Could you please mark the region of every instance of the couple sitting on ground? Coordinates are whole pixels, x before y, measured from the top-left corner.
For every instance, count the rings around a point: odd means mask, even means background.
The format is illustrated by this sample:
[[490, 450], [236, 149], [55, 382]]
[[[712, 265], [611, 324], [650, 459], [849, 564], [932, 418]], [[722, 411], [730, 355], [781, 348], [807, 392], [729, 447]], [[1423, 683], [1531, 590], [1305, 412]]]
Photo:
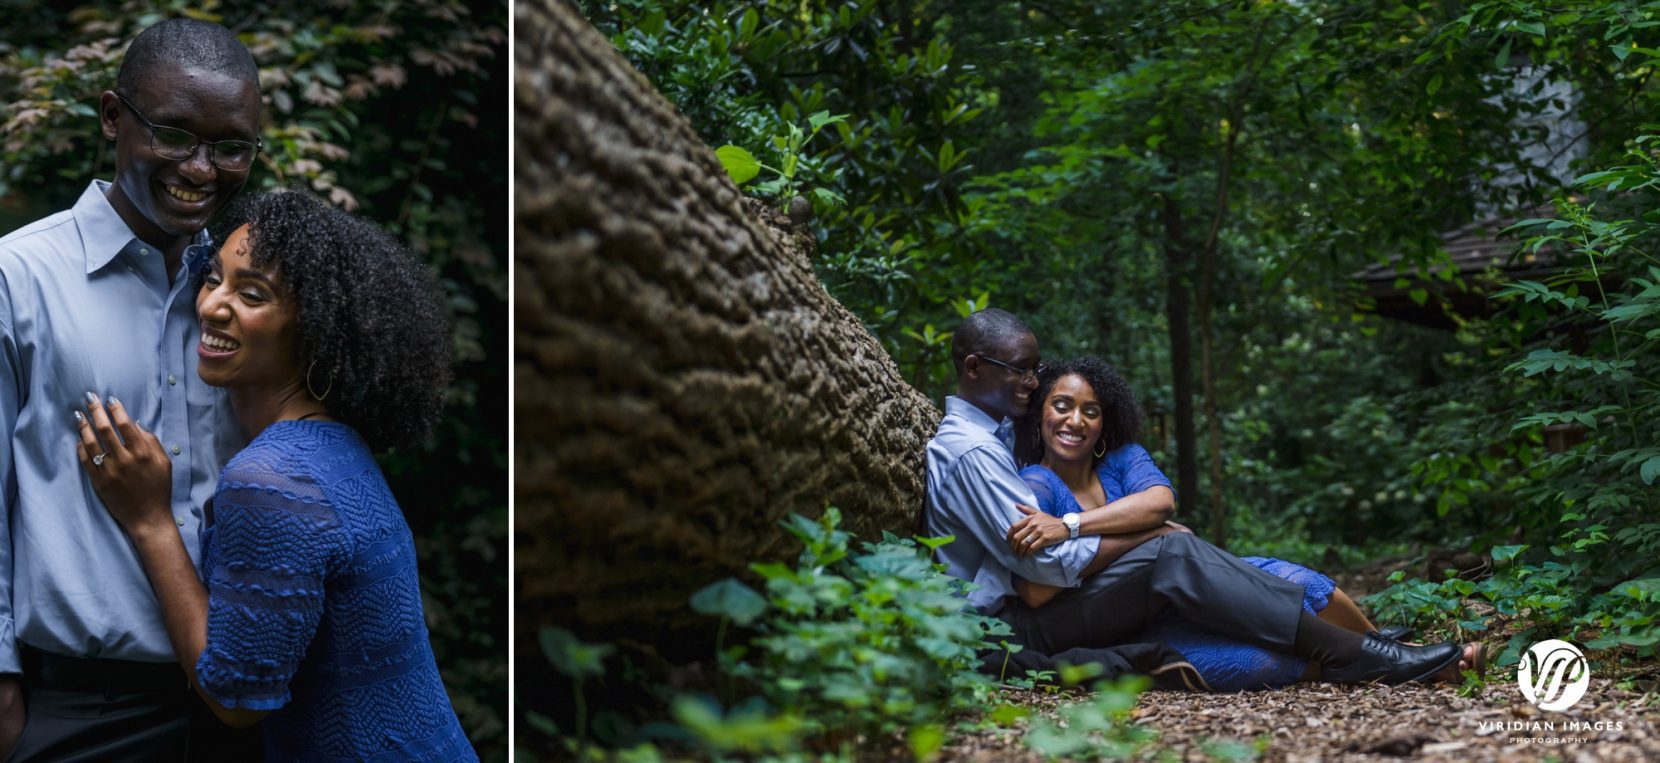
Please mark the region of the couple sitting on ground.
[[[1175, 492], [1145, 450], [1134, 442], [1140, 417], [1127, 384], [1110, 366], [1090, 358], [1040, 367], [1037, 339], [1017, 317], [990, 308], [970, 315], [952, 338], [959, 394], [946, 399], [946, 414], [927, 450], [926, 533], [956, 538], [938, 552], [949, 573], [975, 584], [968, 599], [976, 608], [1009, 624], [1023, 650], [1008, 664], [1020, 669], [1051, 668], [1059, 662], [1099, 664], [1107, 675], [1135, 672], [1152, 675], [1160, 686], [1228, 691], [1282, 687], [1302, 680], [1344, 683], [1456, 680], [1461, 671], [1485, 667], [1481, 644], [1416, 646], [1380, 632], [1330, 578], [1302, 566], [1274, 559], [1238, 558], [1205, 542], [1169, 519], [1175, 507]], [[998, 652], [987, 665], [1001, 671], [1006, 657]]]

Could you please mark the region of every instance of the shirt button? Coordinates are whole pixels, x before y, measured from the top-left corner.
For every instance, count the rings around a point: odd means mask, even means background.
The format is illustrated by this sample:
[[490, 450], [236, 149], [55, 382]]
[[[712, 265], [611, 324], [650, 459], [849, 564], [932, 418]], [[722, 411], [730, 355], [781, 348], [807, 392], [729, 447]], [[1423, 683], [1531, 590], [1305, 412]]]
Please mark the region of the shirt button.
[[151, 252], [146, 248], [141, 247], [140, 251], [139, 249], [141, 255], [147, 255]]
[[176, 385], [176, 376], [170, 373], [167, 379], [169, 385]]
[[182, 527], [185, 523], [185, 519], [181, 517], [177, 517], [176, 522], [177, 526]]
[[172, 454], [177, 455], [181, 454], [181, 447], [177, 445], [172, 445], [171, 450]]

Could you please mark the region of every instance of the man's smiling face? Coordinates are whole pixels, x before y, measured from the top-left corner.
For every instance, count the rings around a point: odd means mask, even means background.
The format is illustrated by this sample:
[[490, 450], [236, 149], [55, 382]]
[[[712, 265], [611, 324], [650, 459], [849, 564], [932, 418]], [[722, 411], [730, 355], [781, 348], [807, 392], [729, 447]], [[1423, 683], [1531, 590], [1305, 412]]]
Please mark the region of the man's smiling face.
[[199, 145], [191, 156], [177, 161], [158, 155], [152, 147], [152, 131], [136, 111], [155, 125], [186, 130], [202, 140], [257, 141], [261, 99], [256, 85], [219, 72], [180, 66], [161, 66], [143, 80], [135, 92], [121, 94], [130, 104], [107, 92], [101, 103], [104, 135], [116, 140], [117, 170], [115, 185], [109, 196], [111, 204], [140, 238], [159, 247], [198, 233], [219, 209], [239, 192], [249, 177], [249, 170], [227, 171], [213, 164], [209, 145]]
[[994, 418], [1014, 418], [1023, 415], [1031, 404], [1031, 396], [1039, 384], [1034, 373], [1023, 373], [1017, 369], [1030, 371], [1039, 365], [1039, 348], [1035, 336], [1027, 332], [1005, 341], [991, 344], [988, 351], [972, 353], [966, 362], [971, 370], [968, 390], [960, 390], [972, 402]]

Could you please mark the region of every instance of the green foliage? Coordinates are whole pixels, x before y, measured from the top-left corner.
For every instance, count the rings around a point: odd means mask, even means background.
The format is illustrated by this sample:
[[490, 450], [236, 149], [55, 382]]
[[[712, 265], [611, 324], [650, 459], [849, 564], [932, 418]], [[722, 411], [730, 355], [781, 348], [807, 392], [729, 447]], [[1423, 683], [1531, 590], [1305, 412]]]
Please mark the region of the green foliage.
[[[1514, 283], [1497, 294], [1511, 301], [1525, 333], [1537, 337], [1525, 356], [1506, 365], [1503, 372], [1522, 379], [1530, 403], [1511, 428], [1534, 436], [1545, 428], [1580, 432], [1585, 443], [1541, 457], [1525, 484], [1515, 486], [1518, 523], [1539, 527], [1532, 550], [1507, 578], [1495, 578], [1493, 595], [1526, 613], [1537, 624], [1597, 629], [1596, 647], [1627, 645], [1653, 656], [1655, 604], [1648, 585], [1660, 571], [1660, 495], [1653, 487], [1660, 474], [1660, 448], [1654, 445], [1655, 422], [1660, 412], [1660, 264], [1649, 251], [1660, 238], [1660, 218], [1649, 212], [1660, 196], [1660, 166], [1648, 148], [1657, 136], [1635, 137], [1625, 163], [1578, 177], [1573, 183], [1593, 202], [1559, 198], [1557, 220], [1526, 220], [1515, 227], [1530, 233], [1525, 250], [1549, 253], [1566, 266], [1550, 279]], [[1599, 190], [1624, 190], [1617, 196], [1599, 195]], [[1504, 548], [1505, 556], [1516, 556], [1521, 548]]]
[[546, 626], [539, 634], [539, 644], [544, 655], [561, 674], [580, 680], [603, 674], [603, 660], [616, 650], [608, 644], [590, 644], [582, 642], [566, 629]]
[[[824, 171], [822, 159], [804, 152], [805, 146], [826, 126], [846, 122], [846, 115], [834, 115], [821, 111], [808, 116], [809, 129], [805, 130], [793, 123], [787, 125], [787, 134], [772, 136], [771, 145], [779, 158], [777, 167], [763, 164], [748, 151], [739, 146], [727, 145], [717, 149], [716, 154], [734, 183], [741, 186], [754, 179], [763, 169], [773, 173], [774, 177], [753, 186], [750, 190], [762, 196], [776, 198], [793, 198], [802, 188], [803, 183]], [[846, 203], [843, 198], [828, 186], [837, 179], [834, 172], [809, 193], [823, 209]]]
[[1096, 683], [1092, 696], [1084, 701], [1065, 704], [1056, 709], [1056, 718], [1038, 717], [1031, 719], [1029, 729], [1023, 738], [1026, 745], [1049, 760], [1124, 760], [1134, 758], [1158, 737], [1157, 733], [1134, 724], [1129, 719], [1138, 695], [1151, 684], [1145, 677], [1131, 676], [1112, 682]]
[[975, 258], [961, 232], [968, 210], [962, 193], [982, 138], [974, 124], [996, 96], [982, 88], [975, 67], [958, 63], [946, 33], [953, 22], [920, 10], [869, 0], [847, 2], [758, 0], [691, 6], [643, 0], [578, 3], [590, 19], [691, 121], [736, 181], [759, 195], [787, 200], [799, 194], [811, 201], [820, 252], [814, 264], [830, 292], [862, 318], [914, 384], [927, 391], [944, 391], [951, 373], [944, 344], [916, 340], [926, 329], [954, 324], [953, 302], [1006, 283], [1002, 262]]
[[257, 58], [265, 101], [261, 152], [250, 187], [301, 184], [389, 228], [433, 266], [445, 289], [457, 364], [444, 419], [425, 445], [381, 457], [381, 464], [415, 534], [427, 620], [440, 669], [464, 727], [485, 761], [506, 759], [506, 738], [507, 480], [506, 389], [507, 205], [506, 139], [507, 3], [470, 7], [454, 0], [322, 5], [303, 2], [101, 0], [76, 4], [11, 2], [0, 17], [0, 232], [72, 205], [91, 179], [111, 177], [114, 157], [99, 133], [96, 110], [100, 93], [112, 87], [125, 45], [142, 29], [167, 16], [190, 16], [220, 22], [235, 31]]
[[[981, 652], [994, 648], [986, 639], [1009, 635], [1008, 625], [968, 610], [961, 595], [966, 584], [950, 576], [928, 554], [951, 538], [904, 539], [888, 534], [882, 541], [858, 543], [839, 527], [840, 512], [830, 507], [818, 521], [793, 514], [782, 524], [804, 546], [795, 564], [754, 564], [754, 570], [766, 583], [764, 596], [738, 580], [720, 580], [693, 594], [693, 609], [718, 620], [723, 640], [728, 624], [744, 627], [749, 638], [734, 646], [717, 645], [716, 660], [725, 681], [726, 700], [664, 688], [673, 724], [653, 724], [637, 732], [671, 744], [688, 744], [716, 760], [731, 755], [763, 755], [795, 760], [808, 750], [852, 755], [859, 739], [874, 740], [901, 733], [917, 760], [929, 759], [946, 743], [945, 721], [992, 704], [992, 682], [979, 672]], [[572, 754], [589, 750], [582, 731], [584, 681], [600, 676], [609, 647], [584, 643], [552, 627], [541, 632], [544, 657], [562, 674], [572, 678], [578, 726], [567, 733], [536, 713], [526, 713], [529, 730]], [[741, 702], [731, 701], [737, 687], [757, 693]]]
[[990, 693], [990, 682], [977, 672], [980, 652], [987, 649], [986, 636], [1008, 632], [1006, 624], [965, 611], [960, 594], [964, 583], [945, 574], [917, 542], [889, 535], [879, 543], [863, 543], [859, 554], [849, 550], [850, 536], [837, 528], [839, 513], [831, 507], [817, 522], [794, 514], [784, 525], [805, 545], [796, 565], [758, 564], [753, 568], [766, 582], [769, 611], [757, 625], [748, 662], [727, 661], [730, 671], [755, 686], [771, 705], [803, 716], [805, 733], [816, 736], [890, 732], [921, 727], [984, 702]]
[[739, 625], [749, 625], [766, 610], [767, 601], [751, 588], [734, 579], [725, 579], [699, 590], [690, 598], [690, 604], [694, 611], [707, 615], [716, 616]]
[[[1492, 554], [1495, 574], [1479, 580], [1404, 581], [1372, 601], [1384, 617], [1452, 631], [1487, 632], [1487, 607], [1521, 627], [1500, 658], [1509, 663], [1528, 638], [1569, 634], [1653, 653], [1660, 460], [1652, 435], [1660, 405], [1660, 271], [1652, 254], [1660, 204], [1654, 129], [1642, 125], [1660, 101], [1650, 82], [1660, 42], [1660, 2], [1615, 2], [1562, 8], [1525, 0], [1472, 3], [1046, 3], [1042, 9], [976, 0], [951, 4], [725, 2], [704, 13], [638, 0], [588, 8], [621, 49], [676, 102], [710, 144], [745, 148], [727, 162], [748, 184], [779, 179], [790, 135], [808, 136], [811, 114], [846, 114], [798, 151], [811, 166], [798, 187], [832, 189], [846, 205], [814, 200], [820, 278], [880, 338], [911, 383], [931, 394], [950, 389], [949, 333], [963, 314], [990, 304], [1017, 312], [1039, 333], [1045, 358], [1092, 352], [1120, 366], [1150, 411], [1144, 444], [1172, 472], [1175, 395], [1169, 285], [1212, 288], [1192, 332], [1209, 320], [1223, 485], [1178, 485], [1186, 519], [1215, 490], [1230, 509], [1239, 548], [1326, 567], [1431, 544]], [[1510, 264], [1536, 263], [1544, 274], [1505, 285], [1500, 270], [1461, 274], [1444, 248], [1443, 233], [1560, 195], [1569, 173], [1580, 174], [1555, 216], [1518, 225], [1527, 240]], [[1421, 329], [1374, 317], [1353, 276], [1374, 262], [1392, 265], [1400, 298], [1435, 312], [1452, 298], [1487, 294], [1503, 309], [1495, 315], [1446, 314], [1453, 332]], [[819, 615], [835, 597], [857, 597], [851, 585], [808, 578], [774, 594], [764, 618]], [[1562, 112], [1586, 123], [1583, 157], [1571, 168], [1534, 150]], [[1004, 685], [1033, 687], [1056, 676], [1003, 676]]]
[[718, 704], [706, 697], [681, 696], [673, 703], [672, 712], [674, 719], [685, 728], [709, 751], [717, 756], [735, 752], [740, 753], [783, 752], [797, 748], [803, 718], [791, 713], [770, 714], [762, 707], [752, 705], [722, 714]]

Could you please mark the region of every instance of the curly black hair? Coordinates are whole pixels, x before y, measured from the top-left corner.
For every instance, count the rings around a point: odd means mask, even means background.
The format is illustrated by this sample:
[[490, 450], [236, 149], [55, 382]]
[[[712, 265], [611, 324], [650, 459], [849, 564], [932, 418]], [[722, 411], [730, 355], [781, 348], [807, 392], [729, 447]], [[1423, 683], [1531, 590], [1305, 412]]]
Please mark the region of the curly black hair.
[[[1109, 453], [1125, 445], [1135, 442], [1139, 436], [1142, 419], [1141, 409], [1129, 385], [1114, 367], [1094, 357], [1086, 356], [1044, 364], [1039, 373], [1039, 386], [1031, 398], [1032, 402], [1026, 414], [1015, 420], [1015, 458], [1020, 467], [1041, 462], [1045, 450], [1040, 431], [1043, 408], [1057, 380], [1071, 374], [1079, 375], [1093, 390], [1102, 407], [1104, 452]], [[1092, 467], [1098, 464], [1102, 457], [1092, 456]]]
[[378, 225], [333, 207], [303, 189], [246, 194], [235, 201], [215, 225], [214, 238], [220, 242], [243, 223], [249, 225], [250, 257], [255, 266], [273, 267], [298, 305], [298, 333], [302, 365], [313, 388], [323, 391], [323, 403], [331, 416], [357, 430], [374, 450], [414, 444], [426, 436], [438, 421], [451, 375], [450, 332], [443, 311], [443, 294], [432, 271]]

